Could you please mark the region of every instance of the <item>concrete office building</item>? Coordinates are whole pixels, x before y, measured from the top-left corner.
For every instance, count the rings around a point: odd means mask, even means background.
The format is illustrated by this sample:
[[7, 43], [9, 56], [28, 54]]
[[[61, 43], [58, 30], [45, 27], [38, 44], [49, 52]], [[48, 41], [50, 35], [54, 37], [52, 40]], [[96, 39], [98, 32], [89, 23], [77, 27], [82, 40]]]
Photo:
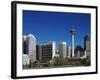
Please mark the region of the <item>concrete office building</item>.
[[82, 57], [80, 56], [82, 52], [79, 50], [75, 50], [75, 56], [73, 57], [78, 58]]
[[30, 59], [29, 60], [29, 55], [27, 54], [22, 54], [22, 64], [25, 65], [29, 65]]
[[28, 54], [27, 51], [27, 45], [26, 40], [27, 36], [25, 34], [23, 37], [23, 54]]
[[84, 51], [84, 55], [79, 58], [81, 59], [85, 59], [87, 57], [86, 52], [87, 51]]
[[67, 51], [68, 55], [68, 56], [66, 57], [71, 58], [71, 49], [68, 45]]
[[30, 34], [29, 34], [27, 38], [28, 40], [27, 39], [28, 43], [28, 47], [29, 57], [31, 61], [32, 62], [36, 61], [36, 40], [35, 36], [34, 36]]
[[42, 45], [36, 45], [36, 60], [42, 62]]
[[23, 50], [22, 59], [22, 63], [24, 66], [29, 64], [29, 59], [30, 61], [29, 57], [28, 52], [27, 46], [28, 47], [26, 39], [27, 37], [25, 34], [23, 37]]
[[59, 46], [59, 48], [60, 56], [64, 58], [67, 58], [67, 46], [66, 42], [61, 42]]
[[52, 41], [48, 43], [52, 45], [52, 60], [55, 56], [56, 54], [56, 42], [55, 41]]
[[28, 54], [29, 56], [29, 58], [31, 61], [32, 62], [36, 61], [36, 38], [31, 34], [27, 35], [29, 36], [24, 36], [23, 39], [24, 39], [23, 42], [24, 40], [23, 46], [23, 50], [24, 54]]
[[84, 56], [84, 50], [82, 46], [81, 45], [77, 45], [75, 48], [75, 56], [76, 58], [80, 58], [80, 57]]
[[91, 50], [90, 46], [91, 46], [90, 38], [87, 34], [84, 38], [84, 50], [86, 51], [86, 55], [89, 56], [90, 56]]
[[48, 62], [52, 60], [56, 53], [56, 43], [55, 42], [51, 42], [47, 44], [37, 45], [37, 56], [38, 54], [37, 58], [40, 62], [44, 63]]

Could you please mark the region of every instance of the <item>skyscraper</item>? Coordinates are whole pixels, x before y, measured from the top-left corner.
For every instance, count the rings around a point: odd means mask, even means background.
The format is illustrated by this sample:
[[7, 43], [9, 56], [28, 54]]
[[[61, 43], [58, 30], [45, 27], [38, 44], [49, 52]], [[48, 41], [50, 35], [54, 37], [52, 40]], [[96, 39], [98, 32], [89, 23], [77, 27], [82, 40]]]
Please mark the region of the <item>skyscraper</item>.
[[71, 49], [68, 45], [67, 51], [68, 55], [68, 58], [71, 58]]
[[23, 50], [24, 54], [30, 55], [29, 56], [29, 58], [31, 61], [32, 62], [36, 61], [36, 40], [35, 36], [34, 36], [31, 34], [27, 35], [29, 36], [24, 36], [24, 40], [22, 41], [24, 41], [23, 46]]
[[66, 42], [61, 42], [59, 48], [60, 56], [64, 58], [68, 57], [67, 56], [67, 50], [66, 52], [67, 48], [66, 44], [67, 46]]
[[89, 56], [90, 56], [90, 55], [91, 50], [90, 52], [91, 47], [90, 49], [91, 44], [90, 41], [90, 37], [87, 35], [85, 35], [84, 40], [84, 50], [86, 51], [86, 55]]
[[27, 47], [28, 49], [27, 40], [26, 42], [27, 36], [25, 34], [23, 37], [23, 49], [22, 58], [22, 62], [23, 66], [30, 64], [29, 63], [30, 58], [29, 60], [28, 50]]
[[56, 53], [56, 43], [54, 42], [48, 42], [50, 43], [46, 44], [37, 45], [37, 56], [38, 54], [37, 58], [40, 62], [44, 63], [48, 62], [52, 60]]
[[27, 51], [27, 45], [26, 40], [27, 36], [25, 34], [23, 37], [23, 54], [28, 54]]
[[32, 62], [36, 61], [36, 40], [35, 36], [34, 36], [30, 34], [29, 34], [27, 38], [28, 44], [28, 51], [30, 59]]
[[85, 55], [84, 52], [84, 50], [82, 46], [81, 45], [77, 45], [75, 48], [75, 57], [78, 58], [79, 58]]
[[48, 43], [52, 45], [52, 60], [55, 56], [56, 54], [56, 42], [55, 41], [52, 41]]

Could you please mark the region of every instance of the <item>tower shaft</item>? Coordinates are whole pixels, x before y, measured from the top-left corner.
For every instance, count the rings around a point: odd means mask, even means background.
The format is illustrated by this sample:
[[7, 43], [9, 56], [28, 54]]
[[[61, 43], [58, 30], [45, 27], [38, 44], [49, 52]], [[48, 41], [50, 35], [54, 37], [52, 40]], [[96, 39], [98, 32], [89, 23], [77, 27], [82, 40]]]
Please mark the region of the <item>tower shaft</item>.
[[72, 57], [74, 57], [74, 34], [72, 34]]

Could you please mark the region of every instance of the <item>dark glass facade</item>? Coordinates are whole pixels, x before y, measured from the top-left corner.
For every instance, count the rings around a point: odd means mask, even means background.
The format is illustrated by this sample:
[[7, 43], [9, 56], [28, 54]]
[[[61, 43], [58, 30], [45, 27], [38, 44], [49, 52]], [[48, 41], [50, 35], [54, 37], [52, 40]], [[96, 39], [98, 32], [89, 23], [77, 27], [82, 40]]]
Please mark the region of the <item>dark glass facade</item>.
[[46, 63], [50, 61], [51, 59], [52, 61], [52, 45], [48, 44], [49, 45], [37, 45], [36, 49], [37, 59], [38, 60], [43, 63]]

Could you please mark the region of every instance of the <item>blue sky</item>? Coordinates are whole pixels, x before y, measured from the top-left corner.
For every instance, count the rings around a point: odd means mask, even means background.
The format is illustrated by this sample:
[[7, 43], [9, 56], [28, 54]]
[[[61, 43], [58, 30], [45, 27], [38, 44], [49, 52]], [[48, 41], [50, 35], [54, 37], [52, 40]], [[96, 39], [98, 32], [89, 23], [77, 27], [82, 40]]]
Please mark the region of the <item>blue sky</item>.
[[37, 11], [23, 10], [23, 35], [33, 34], [36, 38], [37, 44], [46, 43], [48, 43], [50, 41], [56, 41], [57, 46], [60, 42], [65, 41], [66, 41], [69, 46], [71, 46], [71, 35], [69, 31], [72, 27], [73, 28], [76, 30], [75, 37], [75, 46], [78, 45], [82, 45], [83, 47], [83, 41], [84, 43], [83, 39], [85, 35], [89, 35], [90, 37], [90, 28], [91, 24], [90, 26], [91, 15], [87, 13], [76, 13], [60, 12], [51, 12], [41, 11]]

